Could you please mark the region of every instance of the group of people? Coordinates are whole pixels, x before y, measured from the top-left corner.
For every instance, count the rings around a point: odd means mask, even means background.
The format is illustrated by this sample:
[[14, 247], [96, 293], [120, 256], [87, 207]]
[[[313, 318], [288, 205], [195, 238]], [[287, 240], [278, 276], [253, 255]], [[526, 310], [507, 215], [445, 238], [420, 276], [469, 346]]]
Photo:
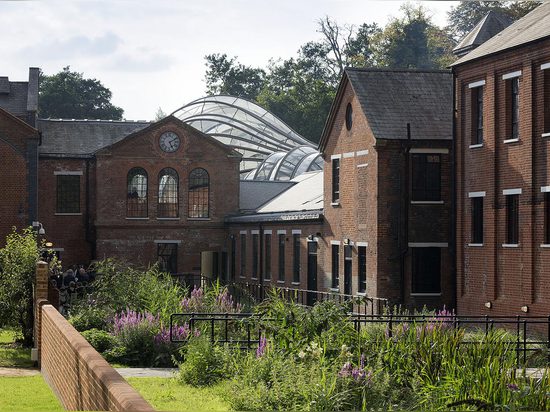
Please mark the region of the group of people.
[[91, 287], [91, 283], [95, 280], [95, 273], [92, 269], [86, 270], [83, 265], [74, 265], [64, 272], [55, 270], [50, 274], [50, 286], [51, 294], [50, 299], [56, 303], [61, 314], [67, 315], [72, 302], [79, 298], [81, 298], [88, 292]]

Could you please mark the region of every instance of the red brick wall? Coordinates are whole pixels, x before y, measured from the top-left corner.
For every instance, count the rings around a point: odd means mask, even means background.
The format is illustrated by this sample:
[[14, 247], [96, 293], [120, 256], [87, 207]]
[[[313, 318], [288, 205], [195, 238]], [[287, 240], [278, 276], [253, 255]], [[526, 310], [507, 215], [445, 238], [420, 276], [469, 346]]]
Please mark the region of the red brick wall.
[[[528, 306], [530, 314], [546, 315], [550, 310], [550, 249], [539, 246], [544, 242], [544, 218], [542, 186], [550, 185], [549, 168], [550, 155], [549, 148], [550, 140], [540, 136], [549, 130], [544, 130], [544, 71], [540, 69], [541, 64], [550, 62], [550, 41], [549, 39], [455, 67], [457, 114], [456, 142], [457, 150], [457, 279], [458, 309], [460, 314], [522, 315], [521, 306]], [[470, 148], [471, 133], [471, 90], [467, 84], [485, 79], [484, 94], [484, 141], [482, 147]], [[506, 82], [501, 75], [519, 70], [523, 71], [519, 79], [519, 142], [503, 143], [510, 138], [508, 111], [510, 107], [506, 91]], [[514, 248], [502, 247], [506, 242], [506, 200], [502, 190], [521, 188], [519, 212], [519, 246]], [[471, 241], [471, 202], [468, 192], [485, 191], [484, 206], [484, 246], [468, 246]], [[484, 305], [491, 302], [490, 310]]]
[[3, 191], [0, 206], [0, 247], [4, 247], [6, 234], [10, 234], [14, 226], [20, 229], [30, 224], [28, 209], [29, 193], [26, 157], [27, 143], [29, 139], [38, 139], [37, 132], [21, 121], [0, 109], [0, 185]]
[[[222, 251], [226, 246], [224, 216], [237, 212], [239, 200], [239, 158], [232, 151], [177, 120], [168, 119], [148, 128], [104, 151], [97, 154], [96, 182], [95, 191], [96, 205], [97, 257], [121, 257], [145, 265], [157, 262], [157, 245], [154, 240], [173, 240], [178, 242], [178, 272], [200, 272], [200, 251]], [[134, 167], [144, 168], [148, 175], [148, 217], [143, 219], [127, 219], [126, 214], [127, 186], [127, 173]], [[208, 171], [210, 182], [209, 218], [188, 218], [188, 176], [192, 170], [200, 167]], [[174, 169], [179, 175], [179, 217], [171, 219], [158, 218], [157, 209], [159, 172], [166, 167]], [[165, 153], [159, 148], [158, 139], [164, 131], [174, 131], [182, 138], [180, 147], [175, 153]]]

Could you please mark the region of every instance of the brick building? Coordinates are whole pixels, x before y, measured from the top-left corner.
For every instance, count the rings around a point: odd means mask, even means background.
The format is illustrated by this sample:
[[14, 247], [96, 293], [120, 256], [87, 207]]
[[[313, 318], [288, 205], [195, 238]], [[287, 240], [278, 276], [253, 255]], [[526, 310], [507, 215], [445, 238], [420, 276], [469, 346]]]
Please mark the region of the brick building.
[[413, 307], [429, 307], [454, 306], [453, 252], [451, 208], [452, 190], [451, 160], [452, 156], [452, 79], [449, 71], [429, 71], [346, 69], [321, 138], [320, 147], [325, 160], [323, 249], [327, 287], [335, 291], [388, 298], [393, 302]]
[[30, 225], [32, 221], [36, 220], [37, 208], [37, 187], [36, 182], [38, 159], [39, 134], [35, 127], [35, 121], [38, 98], [38, 68], [31, 68], [29, 72], [29, 81], [11, 81], [6, 77], [0, 77], [0, 173], [3, 191], [0, 206], [0, 248], [4, 245], [6, 235], [11, 232], [13, 226], [21, 227]]
[[456, 106], [457, 276], [457, 301], [459, 314], [513, 315], [525, 313], [547, 315], [550, 310], [550, 183], [550, 25], [550, 3], [545, 2], [535, 10], [476, 47], [453, 64]]

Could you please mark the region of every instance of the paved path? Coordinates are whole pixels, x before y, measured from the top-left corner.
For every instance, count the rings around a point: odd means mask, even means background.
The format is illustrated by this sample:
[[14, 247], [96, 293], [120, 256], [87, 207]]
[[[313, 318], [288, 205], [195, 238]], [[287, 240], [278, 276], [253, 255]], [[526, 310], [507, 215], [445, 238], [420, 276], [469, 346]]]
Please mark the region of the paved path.
[[171, 378], [175, 377], [178, 370], [177, 368], [116, 368], [117, 372], [124, 378], [135, 377], [152, 377]]
[[40, 374], [40, 372], [38, 369], [20, 368], [14, 368], [0, 367], [0, 377], [15, 377], [32, 376]]

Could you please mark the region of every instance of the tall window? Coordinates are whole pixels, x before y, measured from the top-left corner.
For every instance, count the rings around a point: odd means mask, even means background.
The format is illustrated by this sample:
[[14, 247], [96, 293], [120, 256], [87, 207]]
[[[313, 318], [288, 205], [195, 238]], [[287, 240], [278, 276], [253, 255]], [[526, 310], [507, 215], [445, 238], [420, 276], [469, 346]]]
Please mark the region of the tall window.
[[128, 172], [127, 179], [127, 217], [138, 218], [142, 218], [147, 217], [148, 213], [147, 200], [147, 180], [148, 182], [147, 172], [142, 168], [133, 168]]
[[209, 174], [205, 169], [197, 168], [192, 170], [189, 176], [188, 205], [188, 217], [193, 218], [209, 218]]
[[271, 234], [265, 234], [265, 244], [264, 242], [265, 250], [265, 269], [264, 273], [265, 275], [265, 279], [271, 279]]
[[437, 201], [441, 200], [441, 154], [412, 153], [412, 201]]
[[230, 238], [231, 246], [230, 268], [230, 274], [231, 280], [235, 280], [236, 270], [236, 240], [234, 235], [233, 234]]
[[80, 175], [57, 175], [57, 190], [56, 209], [56, 213], [80, 213]]
[[173, 273], [177, 273], [177, 243], [159, 243], [157, 248], [157, 252], [159, 265], [159, 269], [164, 272]]
[[246, 274], [246, 234], [241, 234], [240, 237], [240, 267], [240, 276], [245, 278]]
[[511, 139], [517, 139], [519, 136], [519, 77], [514, 77], [516, 78], [509, 79], [510, 101], [509, 123], [510, 127]]
[[293, 282], [297, 283], [300, 282], [300, 235], [298, 234], [294, 234], [293, 237]]
[[164, 168], [159, 174], [158, 203], [158, 208], [157, 213], [158, 217], [166, 217], [171, 218], [178, 217], [178, 189], [179, 181], [177, 172], [173, 169], [169, 168]]
[[416, 293], [420, 294], [425, 293], [441, 293], [441, 249], [437, 247], [414, 247], [412, 251], [412, 293]]
[[358, 264], [359, 286], [358, 290], [361, 294], [366, 292], [366, 286], [367, 264], [366, 254], [367, 248], [364, 246], [358, 246]]
[[332, 159], [332, 203], [336, 203], [340, 201], [340, 159]]
[[259, 261], [259, 235], [257, 234], [253, 234], [252, 237], [252, 258], [253, 260], [252, 265], [253, 263], [252, 272], [252, 278], [253, 278], [257, 279], [259, 270], [258, 271]]
[[544, 192], [544, 214], [545, 218], [544, 222], [544, 243], [546, 244], [550, 244], [550, 192], [546, 192], [545, 194]]
[[278, 273], [279, 279], [277, 280], [284, 281], [285, 279], [285, 247], [286, 235], [284, 234], [279, 234], [278, 237], [278, 260], [279, 258], [278, 267]]
[[333, 243], [332, 248], [332, 260], [331, 264], [332, 266], [332, 270], [331, 287], [335, 289], [339, 288], [339, 245], [334, 245]]
[[472, 203], [472, 211], [471, 209], [472, 217], [472, 243], [477, 244], [483, 244], [483, 197], [474, 197], [471, 199]]
[[550, 133], [550, 68], [544, 70], [544, 106], [544, 133]]
[[506, 244], [519, 244], [519, 197], [518, 193], [513, 195], [506, 195]]
[[483, 143], [483, 86], [479, 86], [471, 89], [472, 91], [472, 139], [471, 144], [474, 145]]

